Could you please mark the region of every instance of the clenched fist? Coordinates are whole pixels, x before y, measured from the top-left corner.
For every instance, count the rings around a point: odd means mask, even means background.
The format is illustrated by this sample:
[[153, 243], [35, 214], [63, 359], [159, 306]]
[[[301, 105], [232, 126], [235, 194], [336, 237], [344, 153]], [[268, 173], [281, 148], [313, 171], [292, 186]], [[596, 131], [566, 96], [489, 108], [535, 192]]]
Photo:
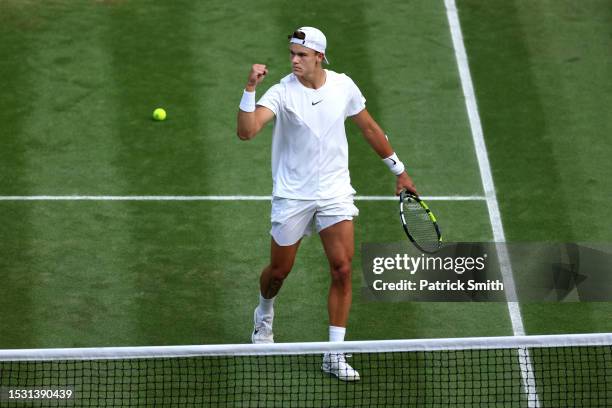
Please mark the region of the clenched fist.
[[245, 89], [250, 92], [255, 90], [256, 86], [263, 81], [268, 72], [266, 65], [260, 64], [254, 64], [251, 69]]

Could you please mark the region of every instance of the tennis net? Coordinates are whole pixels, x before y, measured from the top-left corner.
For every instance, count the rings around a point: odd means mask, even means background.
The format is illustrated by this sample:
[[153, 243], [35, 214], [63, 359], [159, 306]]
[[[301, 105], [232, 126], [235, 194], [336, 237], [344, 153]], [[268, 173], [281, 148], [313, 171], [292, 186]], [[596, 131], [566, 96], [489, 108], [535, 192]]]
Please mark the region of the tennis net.
[[[375, 341], [334, 343], [285, 343], [265, 345], [229, 345], [20, 350], [0, 350], [0, 407], [101, 407], [105, 406], [160, 407], [495, 407], [612, 407], [612, 333], [599, 334]], [[321, 372], [322, 354], [350, 353], [349, 363], [360, 372], [361, 381], [345, 382]]]

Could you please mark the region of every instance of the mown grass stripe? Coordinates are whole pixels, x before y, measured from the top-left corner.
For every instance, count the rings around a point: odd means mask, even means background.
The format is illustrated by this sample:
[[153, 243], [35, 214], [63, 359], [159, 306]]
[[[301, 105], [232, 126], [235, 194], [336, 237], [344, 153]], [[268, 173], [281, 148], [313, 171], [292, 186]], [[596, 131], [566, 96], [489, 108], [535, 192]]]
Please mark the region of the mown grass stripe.
[[[2, 1], [0, 7], [0, 75], [4, 79], [0, 96], [0, 120], [2, 127], [0, 142], [0, 193], [10, 192], [27, 195], [32, 189], [28, 175], [27, 146], [23, 141], [23, 134], [28, 126], [28, 116], [38, 91], [35, 86], [30, 57], [32, 50], [36, 45], [36, 36], [39, 29], [40, 17], [36, 7], [24, 2], [12, 1]], [[0, 298], [0, 348], [28, 347], [36, 346], [32, 333], [36, 318], [33, 308], [33, 299], [30, 295], [31, 284], [28, 278], [29, 269], [28, 265], [33, 261], [30, 249], [33, 236], [30, 226], [32, 215], [29, 208], [23, 205], [14, 205], [3, 203], [0, 208]]]
[[[79, 190], [84, 185], [95, 185], [106, 190], [110, 184], [120, 189], [123, 181], [112, 164], [117, 137], [117, 117], [116, 89], [110, 73], [112, 64], [104, 39], [109, 32], [102, 3], [38, 2], [32, 5], [38, 14], [40, 27], [33, 35], [33, 42], [26, 59], [34, 92], [26, 125], [19, 136], [19, 144], [27, 146], [24, 161], [30, 191], [53, 188], [69, 193]], [[28, 296], [33, 305], [30, 343], [45, 347], [65, 345], [102, 344], [101, 339], [118, 344], [132, 337], [136, 326], [132, 316], [121, 313], [133, 282], [128, 274], [117, 273], [123, 260], [118, 256], [108, 256], [101, 248], [112, 250], [117, 243], [125, 243], [126, 229], [122, 224], [125, 218], [115, 217], [112, 227], [105, 223], [109, 216], [103, 208], [96, 204], [87, 206], [88, 211], [74, 211], [73, 205], [25, 205], [30, 215], [24, 222], [31, 232], [25, 249], [31, 258], [20, 266], [25, 269], [22, 278], [28, 282]], [[110, 211], [122, 213], [123, 203]]]

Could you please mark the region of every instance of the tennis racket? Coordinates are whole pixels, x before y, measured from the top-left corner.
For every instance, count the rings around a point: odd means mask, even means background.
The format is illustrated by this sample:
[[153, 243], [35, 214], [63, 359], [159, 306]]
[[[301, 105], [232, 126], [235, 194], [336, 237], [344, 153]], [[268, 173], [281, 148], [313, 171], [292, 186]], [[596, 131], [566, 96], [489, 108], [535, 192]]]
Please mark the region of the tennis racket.
[[426, 253], [433, 253], [440, 249], [442, 242], [440, 230], [436, 219], [434, 215], [428, 207], [418, 196], [403, 190], [400, 194], [400, 218], [405, 232], [410, 240], [417, 248]]

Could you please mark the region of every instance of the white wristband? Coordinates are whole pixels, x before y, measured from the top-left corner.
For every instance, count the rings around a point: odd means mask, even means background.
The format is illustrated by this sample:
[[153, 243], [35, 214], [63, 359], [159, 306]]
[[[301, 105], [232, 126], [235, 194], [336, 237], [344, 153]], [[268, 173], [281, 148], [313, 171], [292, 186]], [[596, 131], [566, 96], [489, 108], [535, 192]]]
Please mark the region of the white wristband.
[[383, 161], [389, 168], [391, 172], [397, 176], [401, 175], [405, 170], [405, 166], [404, 165], [399, 159], [395, 153], [392, 154], [392, 155], [384, 159], [383, 160]]
[[255, 97], [256, 92], [254, 91], [251, 92], [244, 90], [242, 98], [240, 102], [239, 109], [245, 112], [254, 112], [256, 108], [256, 104]]

